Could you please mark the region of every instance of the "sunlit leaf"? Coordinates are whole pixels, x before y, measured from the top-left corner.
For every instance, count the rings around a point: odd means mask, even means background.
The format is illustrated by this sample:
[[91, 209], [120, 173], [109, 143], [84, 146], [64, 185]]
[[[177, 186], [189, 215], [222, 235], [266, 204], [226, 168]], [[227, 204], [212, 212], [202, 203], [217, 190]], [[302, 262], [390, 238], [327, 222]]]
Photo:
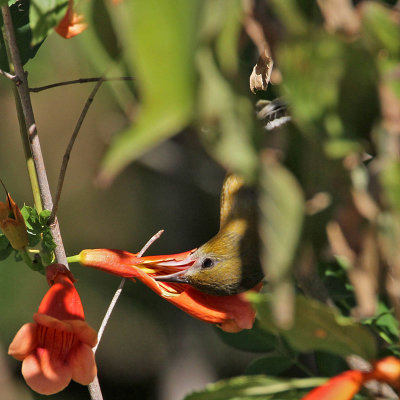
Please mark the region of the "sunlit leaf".
[[30, 3], [29, 17], [30, 21], [30, 25], [32, 32], [32, 44], [34, 45], [43, 41], [51, 30], [56, 26], [66, 13], [68, 2], [67, 0], [32, 0]]
[[110, 178], [123, 168], [132, 160], [159, 142], [177, 133], [187, 125], [193, 115], [195, 80], [194, 58], [196, 43], [197, 17], [199, 10], [200, 2], [196, 0], [152, 0], [146, 1], [134, 0], [129, 3], [130, 23], [129, 42], [127, 51], [132, 69], [132, 74], [136, 79], [142, 102], [141, 109], [134, 124], [115, 138], [102, 163], [104, 179]]
[[271, 311], [271, 295], [252, 294], [251, 299], [258, 313], [258, 317], [261, 325], [268, 331], [281, 334], [289, 343], [294, 349], [304, 352], [315, 350], [319, 350], [333, 353], [344, 357], [351, 354], [356, 354], [366, 359], [373, 359], [376, 354], [376, 340], [366, 327], [356, 323], [352, 319], [341, 316], [333, 309], [317, 301], [300, 296], [296, 297], [294, 318], [292, 327], [288, 329], [279, 329], [273, 322]]
[[253, 180], [258, 163], [258, 157], [255, 142], [256, 128], [254, 122], [254, 111], [253, 106], [247, 98], [236, 93], [218, 69], [210, 49], [204, 48], [199, 51], [197, 59], [201, 78], [199, 90], [199, 112], [202, 120], [201, 137], [207, 149], [217, 160], [229, 170], [238, 172], [249, 180]]

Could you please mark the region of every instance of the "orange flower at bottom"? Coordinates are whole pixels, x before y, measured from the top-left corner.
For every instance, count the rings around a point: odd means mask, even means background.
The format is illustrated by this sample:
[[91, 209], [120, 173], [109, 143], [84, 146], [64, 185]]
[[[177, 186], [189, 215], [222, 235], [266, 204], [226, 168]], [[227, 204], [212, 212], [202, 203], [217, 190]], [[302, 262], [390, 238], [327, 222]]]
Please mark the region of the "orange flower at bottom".
[[364, 372], [356, 370], [352, 370], [346, 371], [330, 379], [323, 385], [314, 389], [301, 399], [303, 400], [351, 400], [355, 394], [359, 391], [364, 383], [370, 380], [378, 380], [388, 383], [396, 389], [400, 389], [400, 360], [392, 356], [374, 362], [372, 371]]
[[[171, 255], [139, 257], [135, 254], [120, 250], [104, 249], [82, 250], [77, 258], [82, 265], [95, 268], [116, 275], [132, 279], [139, 279], [157, 294], [195, 318], [211, 323], [217, 324], [224, 330], [228, 332], [237, 332], [243, 329], [252, 329], [255, 317], [255, 312], [243, 294], [227, 296], [215, 296], [206, 294], [186, 284], [169, 283], [157, 281], [153, 277], [184, 270], [189, 267], [194, 261], [191, 256], [195, 250]], [[252, 290], [260, 290], [260, 284]]]
[[84, 320], [84, 315], [81, 301], [73, 283], [74, 279], [69, 271], [63, 265], [53, 264], [47, 268], [47, 277], [51, 286], [41, 302], [38, 312], [33, 315], [34, 322], [23, 325], [16, 335], [9, 347], [9, 354], [15, 358], [22, 361], [22, 373], [27, 384], [36, 392], [48, 395], [56, 393], [64, 389], [73, 380], [84, 385], [91, 383], [96, 375], [97, 370], [92, 349], [97, 341], [97, 334]]

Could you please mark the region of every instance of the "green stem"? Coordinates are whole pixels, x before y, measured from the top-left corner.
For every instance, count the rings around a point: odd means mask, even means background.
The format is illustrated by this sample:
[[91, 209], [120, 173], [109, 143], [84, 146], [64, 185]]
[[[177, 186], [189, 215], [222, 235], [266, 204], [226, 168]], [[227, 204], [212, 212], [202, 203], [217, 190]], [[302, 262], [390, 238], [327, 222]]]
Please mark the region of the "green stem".
[[80, 261], [80, 254], [76, 255], [67, 257], [68, 264], [69, 263], [79, 263]]

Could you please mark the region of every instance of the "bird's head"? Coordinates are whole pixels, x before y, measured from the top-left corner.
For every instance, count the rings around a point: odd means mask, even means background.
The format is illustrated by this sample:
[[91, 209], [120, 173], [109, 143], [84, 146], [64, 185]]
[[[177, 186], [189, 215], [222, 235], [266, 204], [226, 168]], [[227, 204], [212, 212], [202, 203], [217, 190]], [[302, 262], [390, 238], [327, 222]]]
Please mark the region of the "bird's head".
[[188, 284], [205, 293], [213, 295], [233, 295], [253, 288], [263, 277], [262, 270], [259, 262], [256, 202], [255, 190], [245, 185], [243, 180], [236, 175], [229, 175], [226, 179], [222, 188], [221, 197], [220, 230], [214, 237], [200, 247], [190, 256], [191, 262], [188, 268], [173, 274], [155, 277], [155, 279], [165, 282], [183, 283]]

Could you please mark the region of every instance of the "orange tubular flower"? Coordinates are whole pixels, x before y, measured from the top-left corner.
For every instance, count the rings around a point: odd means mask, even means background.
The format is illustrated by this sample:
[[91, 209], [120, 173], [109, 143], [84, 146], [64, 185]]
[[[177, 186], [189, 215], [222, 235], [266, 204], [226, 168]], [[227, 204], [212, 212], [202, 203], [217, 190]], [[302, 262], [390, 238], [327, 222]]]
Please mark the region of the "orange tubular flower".
[[400, 360], [392, 356], [390, 356], [374, 363], [372, 371], [365, 372], [354, 370], [346, 371], [330, 379], [323, 385], [314, 389], [304, 397], [301, 400], [351, 400], [355, 394], [359, 391], [364, 383], [370, 380], [378, 380], [388, 383], [396, 389], [400, 389]]
[[63, 18], [55, 28], [55, 30], [58, 34], [66, 39], [69, 39], [81, 33], [87, 28], [87, 24], [82, 20], [84, 20], [83, 16], [78, 14], [74, 12], [74, 0], [69, 0], [68, 7], [65, 15]]
[[74, 279], [66, 267], [60, 264], [53, 264], [48, 267], [46, 273], [50, 288], [40, 304], [38, 312], [33, 315], [34, 322], [23, 325], [16, 335], [9, 348], [9, 354], [15, 358], [22, 361], [22, 373], [27, 384], [36, 392], [48, 395], [56, 393], [62, 390], [73, 380], [87, 386], [97, 374], [97, 370], [92, 349], [97, 342], [97, 334], [85, 321], [82, 303], [73, 283]]
[[0, 202], [0, 227], [3, 232], [9, 241], [12, 247], [17, 250], [23, 250], [28, 244], [28, 235], [26, 226], [25, 221], [16, 203], [14, 202], [9, 194], [7, 194], [6, 202]]
[[[201, 320], [218, 325], [227, 332], [237, 332], [243, 329], [252, 329], [255, 317], [255, 312], [243, 294], [228, 296], [215, 296], [206, 294], [186, 284], [168, 283], [154, 280], [154, 277], [181, 271], [189, 267], [195, 261], [189, 257], [195, 250], [172, 255], [139, 257], [135, 254], [120, 250], [104, 249], [94, 249], [90, 250], [83, 250], [78, 257], [78, 261], [84, 266], [92, 267], [112, 274], [135, 280], [136, 277], [156, 293], [192, 316]], [[254, 290], [259, 290], [262, 285], [258, 285]]]

